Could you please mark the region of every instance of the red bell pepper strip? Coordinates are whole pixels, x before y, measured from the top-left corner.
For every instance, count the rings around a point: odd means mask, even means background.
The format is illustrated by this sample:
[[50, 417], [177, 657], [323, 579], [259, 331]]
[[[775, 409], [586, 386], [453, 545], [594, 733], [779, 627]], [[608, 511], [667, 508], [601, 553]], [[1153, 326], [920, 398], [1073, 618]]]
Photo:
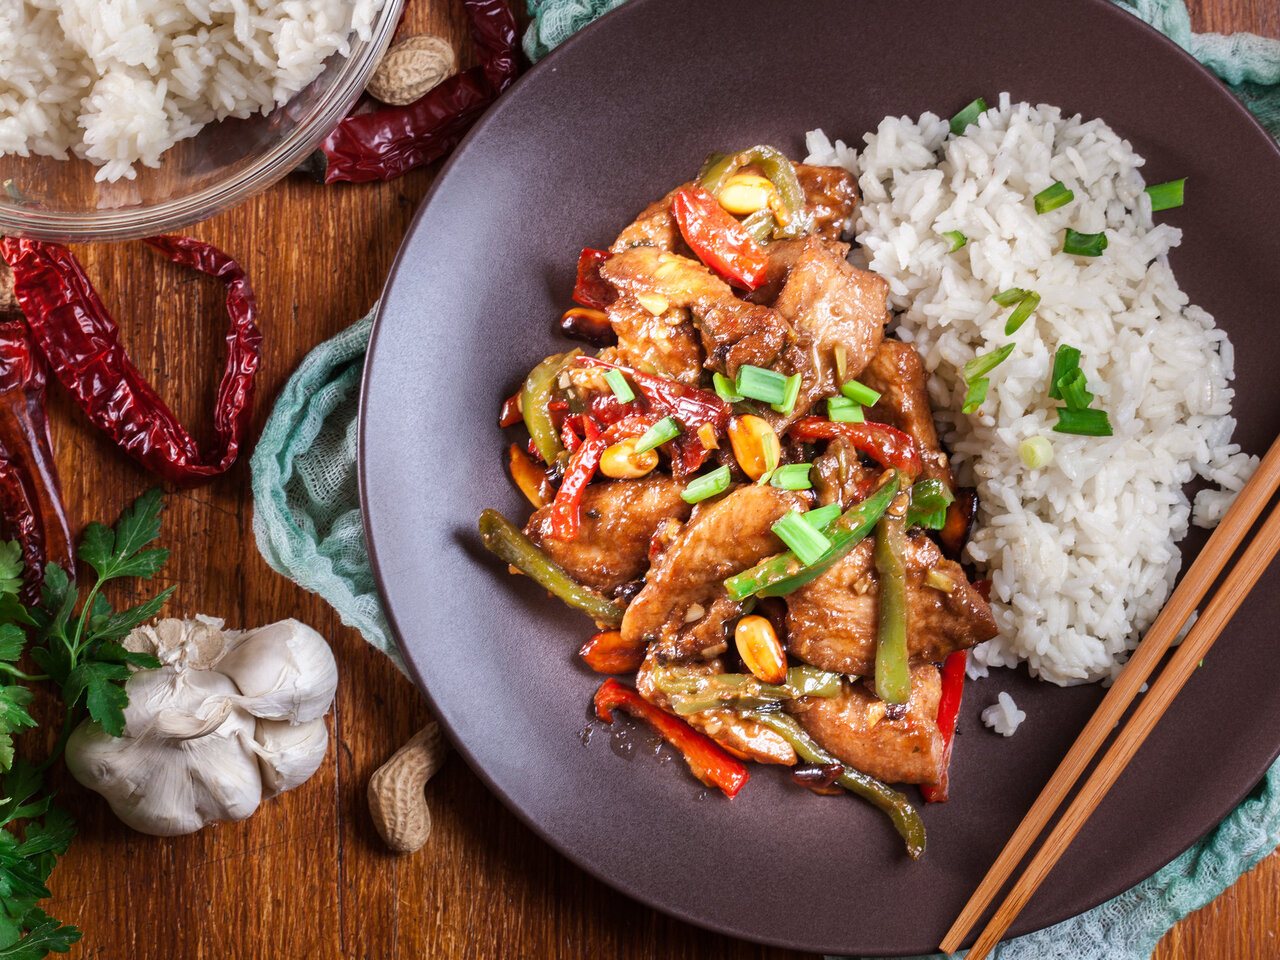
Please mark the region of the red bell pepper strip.
[[612, 255], [609, 251], [589, 248], [583, 248], [577, 266], [577, 279], [573, 295], [574, 301], [585, 307], [602, 310], [609, 306], [618, 296], [617, 290], [603, 278], [600, 272], [600, 265]]
[[857, 450], [868, 454], [885, 466], [892, 466], [906, 475], [907, 482], [912, 481], [921, 472], [922, 462], [915, 440], [907, 434], [885, 424], [833, 422], [820, 417], [806, 416], [795, 422], [789, 429], [789, 434], [796, 439], [806, 442], [843, 437], [849, 440]]
[[950, 653], [943, 665], [937, 723], [944, 742], [943, 771], [937, 784], [921, 786], [921, 794], [927, 802], [944, 802], [948, 800], [949, 778], [949, 765], [958, 714], [961, 704], [962, 694], [966, 673], [967, 651], [961, 650]]
[[581, 501], [585, 488], [595, 474], [602, 455], [608, 444], [590, 418], [582, 418], [588, 435], [573, 453], [560, 486], [553, 501], [550, 513], [551, 537], [563, 540], [575, 540], [579, 530]]
[[672, 213], [685, 241], [703, 263], [732, 284], [753, 291], [764, 283], [767, 275], [768, 255], [736, 218], [727, 212], [712, 195], [700, 186], [694, 185], [680, 190], [672, 201]]
[[748, 780], [750, 775], [745, 765], [729, 754], [710, 738], [695, 730], [682, 720], [643, 699], [635, 690], [622, 685], [610, 677], [595, 694], [594, 703], [598, 719], [612, 724], [612, 710], [619, 708], [649, 725], [665, 740], [681, 752], [695, 777], [708, 786], [718, 787], [727, 797], [734, 798]]
[[632, 674], [642, 665], [649, 643], [645, 640], [629, 642], [623, 639], [620, 630], [609, 630], [596, 633], [580, 648], [579, 654], [592, 670], [599, 673], [610, 674]]
[[566, 450], [572, 453], [578, 448], [582, 441], [573, 427], [573, 417], [566, 417], [561, 428], [561, 441]]

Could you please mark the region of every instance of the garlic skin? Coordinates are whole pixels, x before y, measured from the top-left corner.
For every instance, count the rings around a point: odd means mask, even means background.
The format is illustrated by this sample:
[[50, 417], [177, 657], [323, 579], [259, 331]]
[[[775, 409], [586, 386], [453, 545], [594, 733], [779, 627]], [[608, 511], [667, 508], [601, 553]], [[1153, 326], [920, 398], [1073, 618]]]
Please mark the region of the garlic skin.
[[67, 765], [78, 782], [104, 796], [122, 822], [141, 832], [168, 837], [193, 832], [212, 822], [243, 820], [256, 810], [261, 800], [300, 785], [316, 771], [327, 753], [328, 735], [325, 719], [336, 690], [337, 668], [324, 637], [300, 622], [288, 620], [246, 632], [223, 631], [223, 620], [201, 616], [188, 620], [168, 619], [134, 630], [124, 642], [126, 648], [155, 655], [162, 663], [161, 668], [136, 670], [125, 685], [130, 698], [123, 735], [116, 739], [88, 719], [73, 731], [66, 748]]

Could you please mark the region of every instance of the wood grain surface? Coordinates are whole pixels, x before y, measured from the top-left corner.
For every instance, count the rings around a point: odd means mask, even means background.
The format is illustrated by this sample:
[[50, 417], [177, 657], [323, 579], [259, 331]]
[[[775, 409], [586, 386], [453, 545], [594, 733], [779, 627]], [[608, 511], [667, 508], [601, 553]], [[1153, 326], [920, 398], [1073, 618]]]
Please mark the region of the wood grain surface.
[[[294, 615], [331, 637], [341, 671], [329, 759], [309, 783], [264, 805], [251, 819], [175, 839], [156, 839], [126, 831], [98, 798], [59, 773], [62, 797], [80, 822], [80, 834], [52, 878], [51, 914], [83, 928], [84, 939], [71, 956], [151, 960], [266, 957], [379, 958], [607, 957], [611, 958], [800, 957], [725, 938], [662, 916], [621, 896], [559, 857], [510, 814], [454, 756], [427, 790], [435, 829], [425, 850], [409, 857], [386, 852], [368, 817], [364, 787], [371, 772], [419, 728], [427, 716], [416, 690], [321, 601], [269, 570], [254, 546], [248, 464], [243, 460], [216, 483], [168, 495], [163, 543], [175, 551], [163, 582], [179, 585], [169, 614], [212, 613], [241, 628]], [[288, 375], [309, 350], [372, 307], [409, 221], [436, 172], [431, 167], [389, 184], [323, 187], [291, 177], [254, 200], [190, 231], [235, 255], [249, 272], [258, 293], [265, 341], [254, 436]], [[222, 363], [225, 328], [218, 285], [181, 272], [138, 244], [76, 248], [117, 317], [136, 363], [200, 437], [210, 434], [209, 415]], [[1177, 924], [1156, 949], [1156, 960], [1224, 960], [1280, 957], [1280, 855], [1272, 855], [1211, 905]], [[109, 519], [153, 481], [92, 428], [59, 388], [54, 390], [51, 415], [65, 495], [77, 528], [92, 519]], [[1275, 0], [1194, 0], [1196, 30], [1246, 30], [1280, 38], [1280, 7]], [[447, 0], [413, 0], [405, 28], [448, 36], [473, 63], [459, 4]]]

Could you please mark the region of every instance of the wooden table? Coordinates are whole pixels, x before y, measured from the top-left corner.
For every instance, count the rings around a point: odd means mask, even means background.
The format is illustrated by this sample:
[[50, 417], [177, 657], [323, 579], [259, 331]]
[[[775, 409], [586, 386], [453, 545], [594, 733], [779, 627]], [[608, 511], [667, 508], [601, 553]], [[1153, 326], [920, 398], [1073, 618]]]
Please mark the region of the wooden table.
[[[417, 691], [320, 600], [269, 570], [254, 546], [248, 464], [243, 458], [225, 478], [202, 488], [168, 495], [163, 543], [175, 550], [163, 582], [179, 585], [169, 614], [213, 613], [239, 628], [295, 616], [331, 637], [341, 672], [329, 758], [315, 777], [299, 789], [264, 804], [251, 819], [164, 841], [123, 829], [100, 799], [59, 774], [63, 800], [80, 822], [79, 837], [52, 877], [49, 913], [85, 931], [74, 956], [140, 960], [269, 957], [345, 958], [496, 957], [799, 957], [724, 938], [654, 913], [594, 880], [556, 854], [510, 814], [454, 756], [428, 788], [434, 827], [429, 846], [414, 856], [387, 853], [369, 820], [364, 791], [369, 774], [422, 725], [427, 715]], [[266, 340], [254, 436], [279, 390], [305, 353], [372, 307], [404, 233], [435, 172], [433, 167], [388, 184], [322, 187], [295, 178], [191, 231], [231, 252], [246, 267], [257, 289]], [[181, 417], [205, 433], [222, 362], [224, 333], [219, 288], [169, 266], [137, 244], [83, 248], [85, 264], [118, 317], [136, 363]], [[1256, 958], [1280, 956], [1280, 855], [1273, 855], [1211, 905], [1175, 926], [1156, 951], [1157, 960]], [[109, 518], [154, 481], [96, 432], [58, 389], [51, 412], [66, 498], [76, 525]], [[1280, 9], [1275, 0], [1194, 0], [1192, 15], [1196, 30], [1247, 30], [1280, 38]], [[448, 36], [470, 57], [464, 21], [454, 2], [416, 0], [407, 26]]]

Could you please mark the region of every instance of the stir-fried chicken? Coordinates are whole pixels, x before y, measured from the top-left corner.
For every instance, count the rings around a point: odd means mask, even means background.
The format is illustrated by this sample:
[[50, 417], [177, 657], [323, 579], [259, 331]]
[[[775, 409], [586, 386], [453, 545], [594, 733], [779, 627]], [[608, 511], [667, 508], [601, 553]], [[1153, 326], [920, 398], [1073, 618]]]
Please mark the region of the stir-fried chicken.
[[[866, 540], [819, 577], [787, 596], [788, 651], [801, 660], [829, 670], [861, 676], [873, 674], [877, 639], [879, 585], [873, 559], [874, 539]], [[917, 528], [906, 536], [905, 562], [907, 577], [907, 643], [912, 659], [940, 662], [949, 654], [995, 636], [996, 626], [987, 603], [970, 583], [958, 563], [945, 559], [931, 539]], [[936, 586], [927, 582], [932, 570]], [[939, 588], [950, 585], [950, 593]]]
[[955, 489], [955, 481], [939, 442], [928, 397], [926, 373], [918, 353], [912, 345], [887, 338], [881, 344], [860, 376], [862, 382], [882, 394], [881, 399], [868, 412], [868, 418], [896, 427], [914, 438], [920, 449], [924, 476], [941, 480], [951, 489]]
[[671, 211], [672, 202], [677, 192], [692, 184], [683, 184], [669, 192], [666, 196], [646, 207], [633, 222], [624, 229], [609, 249], [615, 253], [634, 247], [649, 247], [670, 251], [683, 247], [682, 237]]
[[829, 443], [824, 453], [815, 459], [812, 480], [820, 505], [839, 503], [844, 510], [863, 500], [873, 489], [881, 473], [863, 465], [852, 443], [846, 438], [838, 437]]
[[869, 775], [889, 782], [936, 783], [945, 768], [945, 744], [936, 722], [940, 693], [939, 669], [925, 662], [911, 669], [911, 695], [904, 708], [888, 706], [877, 698], [863, 683], [845, 683], [839, 696], [830, 699], [813, 697], [796, 701], [791, 708], [806, 731], [839, 760]]
[[627, 608], [620, 630], [627, 641], [651, 640], [656, 643], [655, 653], [662, 659], [677, 659], [694, 656], [717, 656], [727, 649], [725, 626], [741, 614], [741, 605], [728, 598], [722, 581], [785, 548], [770, 528], [792, 508], [804, 509], [809, 504], [805, 494], [764, 486], [751, 485], [738, 488], [721, 499], [700, 503], [682, 529], [673, 538], [670, 546], [653, 562], [644, 587]]
[[858, 197], [856, 184], [851, 174], [841, 167], [829, 166], [819, 166], [797, 163], [794, 168], [805, 197], [805, 213], [811, 218], [815, 234], [825, 240], [839, 241], [850, 228]]
[[703, 354], [697, 330], [689, 319], [689, 312], [681, 308], [671, 308], [659, 315], [654, 315], [631, 296], [623, 295], [605, 309], [618, 341], [612, 355], [618, 362], [656, 373], [689, 385], [698, 385], [702, 374]]
[[526, 535], [575, 579], [611, 596], [618, 588], [642, 575], [647, 567], [650, 542], [659, 525], [668, 519], [688, 517], [691, 507], [679, 496], [685, 485], [665, 475], [656, 473], [644, 478], [593, 484], [584, 491], [578, 536], [571, 540], [561, 540], [551, 536], [550, 505], [534, 511], [526, 527]]

